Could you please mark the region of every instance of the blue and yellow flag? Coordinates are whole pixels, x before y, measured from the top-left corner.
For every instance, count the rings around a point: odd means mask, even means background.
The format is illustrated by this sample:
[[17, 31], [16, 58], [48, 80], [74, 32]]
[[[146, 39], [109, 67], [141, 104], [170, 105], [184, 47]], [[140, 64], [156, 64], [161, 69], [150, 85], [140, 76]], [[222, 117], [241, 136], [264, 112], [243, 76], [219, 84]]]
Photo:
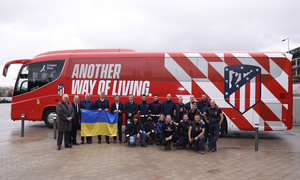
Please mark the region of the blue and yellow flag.
[[81, 113], [81, 136], [91, 136], [102, 135], [113, 136], [117, 136], [118, 113], [111, 113], [107, 111], [101, 110], [103, 111], [93, 110], [87, 110], [83, 109]]

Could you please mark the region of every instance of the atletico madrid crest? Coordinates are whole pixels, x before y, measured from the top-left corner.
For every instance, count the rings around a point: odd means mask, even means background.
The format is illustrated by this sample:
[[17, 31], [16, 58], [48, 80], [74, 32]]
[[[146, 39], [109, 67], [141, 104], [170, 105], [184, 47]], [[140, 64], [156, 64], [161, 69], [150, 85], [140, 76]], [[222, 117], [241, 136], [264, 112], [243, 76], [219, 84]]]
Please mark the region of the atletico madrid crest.
[[63, 84], [58, 84], [57, 87], [57, 92], [61, 97], [64, 93], [64, 89], [65, 85]]
[[261, 99], [261, 68], [256, 66], [250, 65], [233, 65], [225, 67], [224, 72], [224, 95], [225, 101], [229, 104], [235, 109], [242, 114], [246, 112], [258, 103]]

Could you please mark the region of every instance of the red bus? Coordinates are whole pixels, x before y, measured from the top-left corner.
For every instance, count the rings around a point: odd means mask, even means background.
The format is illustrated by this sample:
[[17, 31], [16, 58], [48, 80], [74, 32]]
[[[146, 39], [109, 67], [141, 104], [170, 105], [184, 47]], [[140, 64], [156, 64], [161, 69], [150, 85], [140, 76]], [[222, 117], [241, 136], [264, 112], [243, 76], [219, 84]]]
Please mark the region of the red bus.
[[292, 76], [291, 55], [286, 53], [266, 52], [137, 52], [127, 49], [88, 49], [84, 50], [66, 50], [49, 52], [38, 55], [31, 59], [14, 60], [7, 63], [2, 71], [5, 77], [10, 64], [22, 64], [14, 89], [12, 101], [11, 120], [20, 120], [22, 112], [27, 116], [25, 120], [44, 121], [47, 126], [52, 127], [56, 104], [61, 101], [61, 97], [64, 93], [69, 94], [71, 101], [74, 95], [79, 95], [80, 99], [84, 99], [84, 94], [90, 93], [92, 101], [98, 98], [101, 91], [105, 91], [107, 99], [112, 103], [114, 95], [118, 94], [123, 103], [128, 100], [128, 95], [132, 93], [135, 97], [135, 101], [140, 102], [142, 94], [146, 94], [149, 102], [153, 100], [153, 95], [158, 93], [160, 101], [164, 101], [167, 94], [171, 94], [175, 103], [180, 95], [187, 101], [192, 94], [199, 102], [202, 93], [206, 93], [209, 99], [214, 99], [219, 107], [223, 110], [226, 118], [222, 127], [222, 133], [234, 130], [242, 130], [253, 131], [256, 125], [260, 131], [287, 130], [292, 129]]

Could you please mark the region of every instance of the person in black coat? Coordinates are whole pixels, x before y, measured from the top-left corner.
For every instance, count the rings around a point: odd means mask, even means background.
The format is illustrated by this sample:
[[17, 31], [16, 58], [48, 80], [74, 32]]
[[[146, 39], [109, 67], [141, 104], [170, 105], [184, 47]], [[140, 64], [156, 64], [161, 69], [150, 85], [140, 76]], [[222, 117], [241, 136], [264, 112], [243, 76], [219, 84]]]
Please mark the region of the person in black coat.
[[146, 119], [148, 120], [143, 124], [146, 134], [146, 144], [148, 144], [149, 140], [152, 139], [154, 147], [156, 144], [157, 134], [156, 130], [156, 126], [154, 122], [153, 122], [151, 117], [150, 116]]
[[[122, 130], [123, 118], [124, 108], [123, 103], [119, 101], [119, 95], [115, 95], [114, 100], [115, 98], [115, 102], [111, 104], [111, 108], [110, 112], [113, 113], [118, 113], [118, 129], [119, 143], [122, 143]], [[114, 136], [113, 139], [114, 139], [114, 143], [116, 143], [116, 140], [117, 136]]]
[[71, 104], [73, 108], [74, 112], [74, 119], [72, 119], [72, 128], [71, 132], [70, 141], [71, 143], [72, 141], [73, 145], [79, 145], [76, 140], [77, 135], [77, 131], [80, 117], [80, 113], [79, 100], [79, 96], [77, 95], [74, 96], [74, 100]]
[[57, 104], [56, 109], [58, 120], [58, 131], [57, 146], [57, 150], [60, 150], [61, 148], [63, 135], [64, 137], [64, 143], [66, 148], [72, 148], [71, 142], [69, 142], [69, 136], [71, 131], [72, 125], [72, 120], [74, 117], [74, 111], [72, 105], [68, 102], [69, 96], [66, 94], [65, 93], [62, 97], [62, 101], [61, 102]]
[[[125, 114], [125, 119], [126, 129], [127, 127], [130, 123], [131, 122], [133, 117], [138, 111], [138, 106], [136, 102], [134, 101], [133, 100], [133, 95], [131, 94], [129, 94], [129, 101], [125, 102], [124, 110]], [[124, 142], [127, 142], [127, 138], [126, 138]]]
[[141, 139], [141, 145], [142, 147], [146, 147], [145, 141], [146, 135], [145, 129], [144, 128], [142, 124], [140, 123], [139, 119], [140, 118], [136, 115], [133, 116], [133, 121], [130, 123], [126, 129], [125, 135], [126, 133], [126, 138], [129, 138], [128, 143], [129, 146], [134, 146], [136, 145], [136, 141], [137, 139]]
[[[100, 94], [100, 98], [95, 101], [95, 108], [99, 110], [97, 111], [103, 111], [101, 110], [109, 111], [110, 107], [109, 105], [109, 101], [106, 99], [105, 98], [105, 93], [103, 90]], [[102, 144], [101, 143], [102, 136], [100, 135], [98, 135], [98, 144]], [[109, 144], [110, 144], [109, 140], [109, 136], [105, 136], [106, 140], [106, 143]]]

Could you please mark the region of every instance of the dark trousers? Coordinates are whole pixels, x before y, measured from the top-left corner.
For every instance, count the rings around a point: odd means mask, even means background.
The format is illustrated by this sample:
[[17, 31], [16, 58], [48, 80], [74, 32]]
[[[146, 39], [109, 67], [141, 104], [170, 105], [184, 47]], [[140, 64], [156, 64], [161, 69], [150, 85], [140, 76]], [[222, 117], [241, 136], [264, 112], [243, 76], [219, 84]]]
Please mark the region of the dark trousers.
[[171, 142], [175, 142], [173, 143], [177, 142], [177, 139], [174, 137], [172, 137], [172, 140], [166, 141], [166, 140], [163, 136], [162, 139], [162, 143], [165, 147], [166, 146], [170, 147], [171, 143]]
[[180, 146], [185, 147], [187, 147], [185, 146], [189, 143], [189, 139], [188, 136], [181, 136], [180, 138], [179, 136], [178, 143], [176, 143]]
[[[92, 143], [92, 136], [87, 136], [86, 138], [86, 142], [88, 142]], [[82, 141], [84, 142], [84, 137], [82, 135], [81, 140]]]
[[[98, 142], [101, 142], [102, 138], [102, 136], [100, 135], [98, 135]], [[106, 142], [109, 142], [109, 136], [105, 136]]]
[[198, 150], [205, 151], [205, 147], [204, 146], [205, 142], [205, 138], [207, 138], [203, 135], [199, 137], [198, 140], [193, 140], [194, 147], [194, 151], [200, 151]]
[[76, 139], [77, 135], [77, 131], [78, 127], [77, 125], [72, 125], [72, 130], [71, 131], [70, 138], [69, 142], [74, 144], [77, 143]]
[[[123, 119], [120, 119], [119, 117], [118, 124], [118, 133], [119, 139], [121, 142], [122, 138], [122, 129]], [[114, 136], [113, 138], [115, 142], [117, 138], [117, 137], [118, 136]]]
[[[150, 139], [151, 138], [153, 142], [156, 142], [157, 140], [157, 133], [156, 132], [152, 132], [148, 135], [150, 135], [150, 138], [146, 136], [146, 143], [148, 143]], [[147, 133], [146, 132], [146, 134], [147, 134]]]
[[69, 135], [70, 137], [70, 132], [58, 132], [57, 145], [57, 146], [61, 147], [62, 143], [63, 135], [64, 137], [64, 145], [66, 146], [70, 146], [71, 144], [70, 139]]
[[210, 136], [209, 139], [209, 145], [208, 143], [209, 150], [216, 150], [217, 148], [216, 143], [218, 139], [219, 135], [220, 129], [219, 123], [210, 123], [208, 124]]

